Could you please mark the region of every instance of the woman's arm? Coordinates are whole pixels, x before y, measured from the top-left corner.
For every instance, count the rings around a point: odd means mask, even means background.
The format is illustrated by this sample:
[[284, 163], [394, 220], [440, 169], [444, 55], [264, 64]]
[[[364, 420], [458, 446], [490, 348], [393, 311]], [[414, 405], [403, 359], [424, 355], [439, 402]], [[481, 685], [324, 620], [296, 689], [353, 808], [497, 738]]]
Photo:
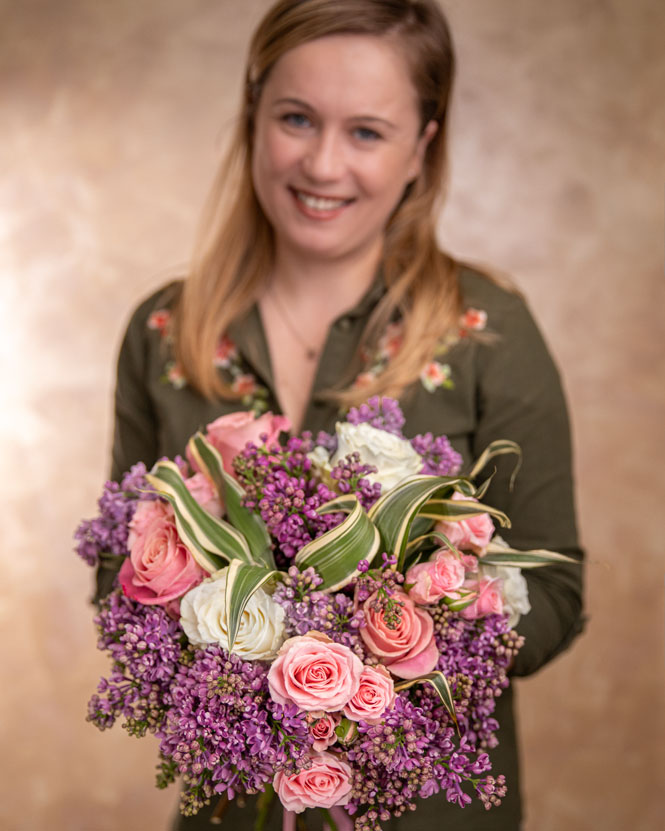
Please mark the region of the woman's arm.
[[[515, 457], [500, 457], [487, 468], [496, 464], [497, 471], [486, 497], [487, 503], [505, 510], [512, 522], [512, 528], [502, 530], [501, 534], [515, 549], [546, 548], [582, 559], [578, 542], [574, 507], [569, 423], [566, 405], [558, 373], [540, 333], [523, 301], [517, 295], [504, 295], [499, 322], [499, 340], [479, 346], [478, 425], [474, 443], [476, 457], [492, 440], [503, 438], [518, 442], [522, 451], [522, 464], [511, 492], [509, 484]], [[528, 584], [531, 612], [522, 618], [516, 629], [527, 638], [514, 667], [514, 675], [527, 675], [534, 672], [567, 647], [582, 628], [583, 587], [581, 565], [557, 565], [524, 572]]]

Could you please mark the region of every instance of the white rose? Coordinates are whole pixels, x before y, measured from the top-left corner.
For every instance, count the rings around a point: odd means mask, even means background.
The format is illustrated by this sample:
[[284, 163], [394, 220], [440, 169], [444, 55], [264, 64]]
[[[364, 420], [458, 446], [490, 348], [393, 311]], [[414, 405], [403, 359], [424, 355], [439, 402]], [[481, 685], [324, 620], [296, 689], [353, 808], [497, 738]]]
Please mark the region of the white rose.
[[[217, 572], [184, 595], [180, 603], [181, 625], [190, 642], [196, 645], [215, 643], [228, 651], [228, 638], [226, 622], [226, 584], [228, 568]], [[260, 587], [250, 598], [244, 610], [232, 652], [245, 660], [273, 660], [284, 639], [284, 610]]]
[[412, 447], [409, 441], [364, 423], [355, 425], [345, 422], [336, 424], [338, 443], [337, 450], [330, 460], [332, 466], [347, 455], [358, 451], [362, 463], [373, 465], [378, 469], [378, 473], [365, 477], [371, 482], [379, 482], [384, 493], [409, 476], [420, 472], [423, 465], [421, 457]]
[[509, 614], [509, 625], [512, 627], [516, 626], [521, 616], [527, 614], [531, 609], [528, 597], [528, 588], [526, 580], [522, 574], [521, 569], [517, 567], [499, 566], [483, 564], [482, 557], [479, 561], [479, 571], [482, 576], [501, 579], [502, 590], [504, 603], [504, 612]]

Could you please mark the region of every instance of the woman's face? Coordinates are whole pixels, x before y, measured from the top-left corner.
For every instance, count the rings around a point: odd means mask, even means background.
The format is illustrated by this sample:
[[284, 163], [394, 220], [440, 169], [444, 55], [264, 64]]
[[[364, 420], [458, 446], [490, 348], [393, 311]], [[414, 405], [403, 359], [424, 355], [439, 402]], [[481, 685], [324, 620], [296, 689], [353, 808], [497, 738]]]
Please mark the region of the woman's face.
[[407, 184], [419, 174], [427, 143], [437, 129], [432, 121], [423, 132], [420, 128], [419, 104], [404, 57], [389, 39], [360, 35], [336, 35], [315, 40], [297, 47], [284, 55], [273, 67], [262, 91], [255, 119], [252, 166], [253, 181], [257, 196], [275, 231], [278, 253], [291, 253], [316, 259], [335, 259], [380, 250], [385, 227]]

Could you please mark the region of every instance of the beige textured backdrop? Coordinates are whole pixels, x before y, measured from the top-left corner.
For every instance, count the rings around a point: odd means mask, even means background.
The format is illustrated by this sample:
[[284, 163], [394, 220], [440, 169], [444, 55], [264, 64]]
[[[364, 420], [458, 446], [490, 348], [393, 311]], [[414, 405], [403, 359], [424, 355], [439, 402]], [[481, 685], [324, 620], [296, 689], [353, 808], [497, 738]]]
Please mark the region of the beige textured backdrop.
[[[0, 0], [0, 272], [2, 574], [0, 613], [2, 625], [2, 760], [0, 826], [8, 831], [115, 831], [161, 830], [176, 796], [153, 790], [154, 749], [151, 740], [135, 741], [118, 729], [103, 735], [84, 722], [86, 700], [107, 663], [96, 650], [87, 597], [91, 575], [70, 552], [70, 535], [79, 517], [91, 515], [107, 467], [114, 354], [131, 305], [188, 258], [196, 217], [237, 99], [241, 64], [248, 33], [268, 4], [265, 0]], [[442, 239], [457, 254], [510, 272], [528, 296], [565, 375], [575, 432], [581, 531], [590, 556], [587, 597], [592, 622], [574, 650], [531, 679], [519, 682], [528, 831], [655, 831], [662, 828], [663, 736], [663, 536], [659, 524], [665, 492], [662, 457], [665, 409], [662, 258], [665, 55], [665, 5], [659, 0], [446, 0], [461, 59], [453, 131], [451, 195], [441, 223]]]

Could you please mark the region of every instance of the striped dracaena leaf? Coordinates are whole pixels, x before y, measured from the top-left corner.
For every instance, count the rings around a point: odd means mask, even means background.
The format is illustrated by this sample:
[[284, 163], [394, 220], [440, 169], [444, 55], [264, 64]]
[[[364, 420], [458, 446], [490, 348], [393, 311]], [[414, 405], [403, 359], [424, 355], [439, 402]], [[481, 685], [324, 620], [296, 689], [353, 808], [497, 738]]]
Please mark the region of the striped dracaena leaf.
[[453, 522], [463, 520], [486, 513], [496, 519], [502, 527], [511, 527], [510, 519], [505, 513], [497, 509], [479, 502], [438, 498], [427, 501], [420, 512], [420, 516], [439, 521]]
[[542, 549], [521, 551], [490, 542], [485, 553], [479, 560], [480, 564], [517, 567], [524, 569], [537, 568], [558, 563], [580, 564], [577, 559], [555, 552]]
[[462, 589], [457, 590], [458, 595], [456, 598], [448, 597], [444, 597], [443, 601], [447, 607], [453, 611], [460, 611], [470, 605], [478, 597], [478, 593], [474, 591]]
[[357, 500], [354, 494], [343, 494], [325, 503], [316, 509], [316, 513], [323, 515], [336, 512], [342, 512], [349, 513], [356, 507]]
[[301, 571], [312, 566], [323, 580], [319, 588], [323, 591], [335, 591], [346, 585], [358, 574], [357, 565], [363, 558], [371, 563], [379, 550], [381, 541], [379, 533], [358, 501], [354, 496], [355, 506], [341, 524], [303, 546], [296, 555], [295, 563]]
[[267, 569], [260, 565], [249, 564], [238, 559], [233, 559], [230, 564], [227, 571], [225, 601], [226, 628], [229, 647], [229, 652], [233, 652], [233, 648], [241, 623], [243, 613], [248, 602], [252, 595], [274, 577], [279, 575], [278, 571], [271, 569]]
[[521, 464], [522, 453], [519, 445], [512, 441], [503, 439], [491, 442], [476, 461], [469, 475], [469, 479], [474, 479], [487, 464], [491, 459], [500, 455], [513, 454], [517, 456], [517, 461], [510, 480], [510, 487], [512, 490], [513, 485]]
[[434, 688], [452, 719], [459, 732], [459, 728], [453, 699], [449, 684], [443, 672], [439, 671], [435, 671], [414, 678], [395, 683], [395, 690], [399, 691], [407, 689], [419, 683], [428, 683]]
[[245, 491], [235, 478], [224, 469], [222, 455], [199, 431], [188, 443], [188, 449], [201, 471], [211, 482], [220, 496], [230, 522], [245, 538], [254, 561], [262, 564], [269, 568], [275, 568], [270, 537], [265, 524], [259, 515], [243, 506], [242, 501], [245, 495]]
[[174, 510], [178, 532], [182, 540], [201, 567], [210, 573], [218, 570], [235, 558], [250, 563], [252, 559], [248, 545], [242, 534], [229, 524], [211, 515], [197, 503], [187, 488], [178, 467], [171, 461], [159, 461], [146, 477], [147, 481], [170, 502]]
[[424, 475], [416, 475], [409, 477], [381, 496], [368, 512], [369, 517], [379, 530], [384, 548], [387, 553], [398, 555], [397, 570], [403, 570], [405, 552], [411, 527], [416, 517], [428, 501], [438, 493], [454, 487], [462, 479], [450, 477], [440, 477]]

